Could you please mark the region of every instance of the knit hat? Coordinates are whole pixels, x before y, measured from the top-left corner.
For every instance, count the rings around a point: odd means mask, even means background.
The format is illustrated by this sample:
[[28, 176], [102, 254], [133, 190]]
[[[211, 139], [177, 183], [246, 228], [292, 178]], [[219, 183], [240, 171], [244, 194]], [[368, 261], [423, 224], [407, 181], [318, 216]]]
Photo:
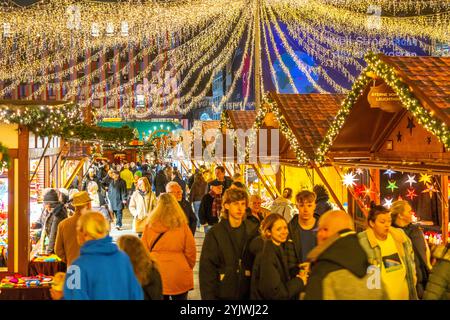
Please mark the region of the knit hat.
[[142, 177], [142, 172], [140, 171], [136, 171], [134, 174], [134, 176]]
[[74, 194], [72, 200], [72, 204], [74, 207], [83, 206], [92, 201], [87, 192], [86, 191], [82, 191]]
[[51, 204], [58, 203], [59, 201], [57, 191], [53, 189], [49, 189], [45, 194], [43, 198], [43, 202], [47, 204]]

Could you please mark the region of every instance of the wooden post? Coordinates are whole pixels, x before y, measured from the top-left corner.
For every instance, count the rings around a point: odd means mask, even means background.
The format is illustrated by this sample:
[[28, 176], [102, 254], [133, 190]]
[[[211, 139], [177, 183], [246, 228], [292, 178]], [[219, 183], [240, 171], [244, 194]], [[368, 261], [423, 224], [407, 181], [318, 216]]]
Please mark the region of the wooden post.
[[14, 253], [17, 255], [18, 265], [17, 272], [24, 275], [28, 275], [29, 255], [30, 232], [29, 219], [30, 196], [29, 177], [29, 130], [25, 127], [19, 126], [18, 162], [19, 166], [18, 175], [18, 200], [18, 225], [16, 226], [18, 233], [18, 243], [17, 245], [18, 251]]
[[269, 185], [267, 185], [261, 174], [256, 166], [257, 165], [252, 164], [252, 166], [254, 170], [257, 175], [260, 182], [261, 183], [262, 183], [273, 199], [274, 201], [276, 198], [276, 196], [272, 191]]
[[318, 166], [313, 162], [311, 162], [311, 164], [316, 171], [319, 176], [324, 183], [331, 195], [333, 199], [339, 207], [341, 210], [345, 211], [345, 210], [341, 202], [337, 196], [334, 191], [331, 187], [326, 178], [323, 174]]
[[448, 190], [448, 184], [449, 180], [447, 175], [442, 175], [441, 177], [442, 201], [441, 199], [442, 221], [442, 233], [443, 245], [447, 244], [448, 240], [448, 235], [449, 229], [448, 231], [449, 217], [449, 206], [448, 195], [449, 197]]

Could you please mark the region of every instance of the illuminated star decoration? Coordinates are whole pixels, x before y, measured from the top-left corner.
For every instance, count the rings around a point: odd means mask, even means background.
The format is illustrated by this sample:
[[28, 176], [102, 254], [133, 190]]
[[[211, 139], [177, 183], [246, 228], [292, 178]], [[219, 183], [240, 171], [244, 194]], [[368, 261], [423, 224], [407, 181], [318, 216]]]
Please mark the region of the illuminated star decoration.
[[414, 200], [414, 196], [415, 197], [419, 196], [415, 193], [415, 189], [408, 189], [407, 192], [406, 198], [407, 197], [412, 200]]
[[354, 192], [357, 197], [358, 197], [364, 192], [365, 186], [363, 185], [359, 185], [361, 186], [357, 186], [354, 188]]
[[413, 183], [417, 183], [416, 179], [415, 181], [416, 176], [414, 175], [410, 176], [409, 174], [408, 177], [408, 178], [406, 182], [404, 183], [409, 183], [409, 184], [411, 188]]
[[391, 179], [391, 176], [396, 173], [396, 172], [390, 169], [389, 169], [387, 170], [386, 170], [384, 174], [386, 174], [390, 177], [388, 178]]
[[364, 173], [363, 169], [359, 168], [356, 170], [356, 174], [361, 175]]
[[431, 177], [432, 179], [431, 175], [425, 174], [421, 174], [419, 181], [419, 182], [423, 182], [425, 184], [430, 184], [431, 182]]
[[365, 195], [365, 197], [370, 197], [370, 194], [374, 193], [370, 188], [365, 186], [365, 188], [363, 192]]
[[344, 174], [343, 184], [347, 187], [351, 187], [357, 184], [354, 182], [359, 180], [354, 178], [357, 177], [351, 172]]
[[394, 189], [398, 189], [398, 187], [396, 185], [396, 181], [389, 181], [388, 184], [389, 185], [385, 188], [390, 189], [391, 189], [391, 192], [394, 192]]
[[427, 184], [427, 188], [421, 192], [424, 193], [429, 193], [430, 198], [432, 198], [433, 194], [434, 193], [438, 192], [435, 188], [433, 184]]
[[390, 209], [390, 208], [392, 205], [393, 199], [389, 199], [385, 198], [384, 201], [386, 202], [382, 205], [384, 206], [389, 209]]

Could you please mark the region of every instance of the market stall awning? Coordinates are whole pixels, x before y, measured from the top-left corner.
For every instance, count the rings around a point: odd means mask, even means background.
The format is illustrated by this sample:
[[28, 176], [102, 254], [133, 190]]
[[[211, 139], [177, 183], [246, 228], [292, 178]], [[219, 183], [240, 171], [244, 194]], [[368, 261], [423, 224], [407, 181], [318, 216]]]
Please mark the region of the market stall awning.
[[148, 137], [150, 135], [154, 134], [155, 136], [159, 136], [169, 134], [178, 129], [183, 129], [180, 123], [176, 121], [116, 121], [112, 119], [109, 121], [102, 121], [97, 123], [98, 126], [105, 127], [120, 128], [124, 126], [127, 126], [132, 129], [136, 129], [139, 134], [139, 140], [143, 140], [144, 136]]
[[450, 69], [450, 58], [434, 57], [389, 57], [381, 55], [370, 55], [366, 57], [368, 65], [345, 99], [335, 119], [329, 128], [318, 153], [317, 161], [323, 161], [328, 158], [335, 162], [378, 167], [392, 165], [410, 170], [414, 168], [442, 170], [450, 170], [450, 146]]

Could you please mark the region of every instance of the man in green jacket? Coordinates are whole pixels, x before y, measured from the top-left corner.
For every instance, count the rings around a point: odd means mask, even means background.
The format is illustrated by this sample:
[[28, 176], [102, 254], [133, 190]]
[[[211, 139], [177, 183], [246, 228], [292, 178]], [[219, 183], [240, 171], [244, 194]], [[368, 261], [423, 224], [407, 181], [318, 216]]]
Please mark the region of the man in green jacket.
[[442, 245], [437, 247], [434, 251], [433, 255], [438, 261], [434, 267], [428, 281], [423, 298], [425, 300], [450, 300], [450, 244], [447, 244], [447, 246]]

